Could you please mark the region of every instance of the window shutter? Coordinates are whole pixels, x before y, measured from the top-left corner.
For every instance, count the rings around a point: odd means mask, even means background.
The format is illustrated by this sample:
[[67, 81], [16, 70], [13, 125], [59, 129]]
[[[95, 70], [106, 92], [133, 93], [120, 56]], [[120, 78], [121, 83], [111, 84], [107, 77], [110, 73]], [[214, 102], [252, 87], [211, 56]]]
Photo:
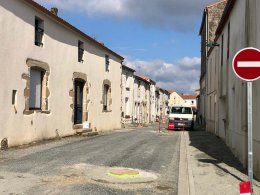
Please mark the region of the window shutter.
[[38, 70], [35, 70], [31, 69], [30, 74], [30, 95], [29, 102], [30, 108], [35, 109], [41, 109], [41, 104], [42, 86], [42, 72]]

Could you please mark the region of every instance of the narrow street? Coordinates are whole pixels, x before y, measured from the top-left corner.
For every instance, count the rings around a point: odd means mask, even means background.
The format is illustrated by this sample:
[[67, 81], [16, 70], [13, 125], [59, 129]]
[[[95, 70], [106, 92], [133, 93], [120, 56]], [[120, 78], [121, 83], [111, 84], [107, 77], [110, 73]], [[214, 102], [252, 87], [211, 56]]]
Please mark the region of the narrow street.
[[[177, 194], [179, 161], [180, 137], [180, 132], [160, 134], [156, 133], [156, 126], [152, 127], [132, 130], [122, 130], [89, 138], [90, 137], [73, 137], [21, 149], [11, 149], [0, 154], [0, 194]], [[124, 168], [128, 168], [139, 171], [138, 177], [118, 177], [108, 174], [110, 170], [117, 167]]]

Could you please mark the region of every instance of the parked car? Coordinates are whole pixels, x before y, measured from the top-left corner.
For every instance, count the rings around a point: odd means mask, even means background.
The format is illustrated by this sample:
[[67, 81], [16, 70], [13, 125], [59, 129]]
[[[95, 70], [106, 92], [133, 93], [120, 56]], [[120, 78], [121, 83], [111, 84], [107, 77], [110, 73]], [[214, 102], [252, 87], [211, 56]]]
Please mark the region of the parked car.
[[194, 113], [192, 107], [182, 106], [177, 106], [179, 107], [173, 106], [175, 107], [170, 107], [168, 114], [169, 120], [168, 129], [175, 130], [181, 130], [185, 129], [189, 130], [193, 130], [194, 126]]

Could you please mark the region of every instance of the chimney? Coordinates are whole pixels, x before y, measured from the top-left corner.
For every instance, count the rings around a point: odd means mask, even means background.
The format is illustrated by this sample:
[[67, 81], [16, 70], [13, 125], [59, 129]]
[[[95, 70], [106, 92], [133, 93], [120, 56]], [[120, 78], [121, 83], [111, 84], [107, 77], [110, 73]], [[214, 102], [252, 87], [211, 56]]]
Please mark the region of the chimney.
[[51, 9], [51, 13], [57, 16], [58, 14], [58, 8], [54, 7], [52, 8]]

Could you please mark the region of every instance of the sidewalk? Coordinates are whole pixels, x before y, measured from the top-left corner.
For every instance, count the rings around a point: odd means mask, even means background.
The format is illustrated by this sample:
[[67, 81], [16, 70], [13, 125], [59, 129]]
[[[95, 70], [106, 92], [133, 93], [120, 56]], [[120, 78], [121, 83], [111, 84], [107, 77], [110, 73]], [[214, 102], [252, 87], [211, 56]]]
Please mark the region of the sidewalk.
[[[180, 162], [178, 194], [183, 195], [239, 195], [239, 183], [247, 180], [246, 170], [242, 166], [222, 140], [218, 138], [213, 134], [203, 131], [192, 131], [190, 132], [181, 132], [181, 139]], [[254, 186], [254, 195], [260, 195], [260, 182], [255, 181]]]

